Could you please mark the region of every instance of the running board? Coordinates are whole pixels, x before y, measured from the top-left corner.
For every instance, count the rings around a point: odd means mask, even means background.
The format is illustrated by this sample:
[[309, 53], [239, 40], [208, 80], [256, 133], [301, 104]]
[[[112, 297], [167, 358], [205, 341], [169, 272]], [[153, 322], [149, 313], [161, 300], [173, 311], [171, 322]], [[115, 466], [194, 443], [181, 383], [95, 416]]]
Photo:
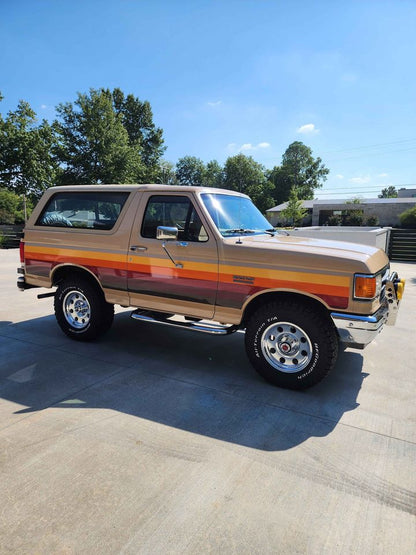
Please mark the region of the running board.
[[197, 321], [181, 321], [171, 320], [169, 316], [168, 317], [160, 315], [156, 312], [141, 310], [137, 310], [131, 313], [131, 318], [141, 321], [151, 323], [161, 324], [174, 327], [185, 328], [189, 330], [216, 335], [228, 335], [237, 331], [238, 326], [234, 325], [224, 325], [207, 322], [202, 323]]

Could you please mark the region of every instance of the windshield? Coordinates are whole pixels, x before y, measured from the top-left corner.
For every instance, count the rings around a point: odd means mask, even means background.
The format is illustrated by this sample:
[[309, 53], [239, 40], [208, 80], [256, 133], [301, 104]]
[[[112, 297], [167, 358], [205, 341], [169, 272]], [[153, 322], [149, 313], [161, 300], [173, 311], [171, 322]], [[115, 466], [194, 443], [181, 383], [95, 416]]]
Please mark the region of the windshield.
[[205, 193], [201, 195], [203, 202], [219, 231], [224, 237], [239, 234], [256, 234], [274, 231], [270, 224], [267, 220], [255, 206], [249, 198], [223, 194]]

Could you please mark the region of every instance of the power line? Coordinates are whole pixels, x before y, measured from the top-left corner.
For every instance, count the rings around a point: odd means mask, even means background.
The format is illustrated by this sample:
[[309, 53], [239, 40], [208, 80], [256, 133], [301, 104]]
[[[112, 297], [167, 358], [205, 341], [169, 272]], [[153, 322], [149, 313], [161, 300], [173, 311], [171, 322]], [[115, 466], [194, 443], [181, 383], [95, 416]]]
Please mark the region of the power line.
[[355, 156], [351, 156], [339, 158], [330, 158], [325, 161], [329, 162], [333, 162], [349, 160], [368, 157], [371, 156], [375, 156], [384, 155], [384, 156], [392, 154], [411, 151], [416, 150], [416, 145], [410, 148], [396, 150], [375, 152], [369, 152], [361, 154]]
[[323, 152], [323, 154], [330, 154], [334, 153], [347, 152], [357, 150], [361, 150], [369, 148], [374, 148], [387, 146], [412, 142], [416, 141], [416, 137], [411, 139], [404, 139], [402, 140], [383, 143], [379, 143], [371, 145], [362, 146], [354, 147], [349, 147], [349, 148], [330, 151]]
[[379, 192], [386, 188], [393, 187], [397, 190], [400, 188], [416, 188], [416, 184], [400, 184], [398, 185], [388, 185], [370, 186], [365, 188], [365, 190], [356, 190], [356, 188], [345, 188], [339, 189], [323, 190], [317, 189], [316, 193], [320, 195], [331, 195], [358, 194], [371, 194]]

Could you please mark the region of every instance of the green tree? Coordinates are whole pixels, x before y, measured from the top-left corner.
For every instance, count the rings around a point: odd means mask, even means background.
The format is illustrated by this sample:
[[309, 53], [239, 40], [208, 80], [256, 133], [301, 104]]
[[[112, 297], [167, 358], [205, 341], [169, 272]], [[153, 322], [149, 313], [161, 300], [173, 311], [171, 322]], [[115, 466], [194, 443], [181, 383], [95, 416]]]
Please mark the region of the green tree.
[[156, 179], [154, 181], [157, 183], [172, 185], [179, 184], [176, 176], [175, 167], [173, 163], [166, 160], [159, 160], [159, 168]]
[[113, 183], [142, 182], [156, 178], [159, 158], [163, 149], [162, 130], [154, 128], [150, 107], [147, 102], [142, 103], [131, 95], [126, 96], [117, 88], [112, 93], [107, 89], [91, 89], [88, 94], [78, 94], [77, 100], [73, 103], [60, 104], [57, 108], [58, 118], [54, 125], [60, 140], [56, 150], [57, 157], [63, 167], [61, 183]]
[[186, 156], [179, 159], [176, 165], [176, 176], [179, 184], [185, 186], [185, 185], [202, 186], [204, 185], [206, 170], [205, 166], [202, 160], [193, 156]]
[[208, 162], [206, 166], [204, 185], [209, 187], [220, 188], [224, 187], [224, 168], [215, 160], [211, 160], [213, 161]]
[[163, 136], [163, 129], [155, 127], [151, 106], [148, 101], [142, 101], [130, 94], [126, 96], [119, 88], [115, 88], [112, 93], [113, 104], [116, 114], [121, 116], [123, 125], [128, 134], [130, 146], [139, 149], [141, 160], [145, 168], [145, 173], [144, 180], [148, 182], [154, 181], [158, 173], [160, 159], [165, 150]]
[[263, 212], [275, 204], [272, 197], [272, 186], [266, 177], [264, 167], [252, 158], [241, 154], [227, 158], [224, 169], [224, 188], [236, 191], [246, 194], [251, 197], [256, 206]]
[[[0, 191], [0, 224], [21, 224], [25, 222], [24, 205], [24, 201], [21, 195], [19, 195], [7, 189], [2, 188]], [[29, 216], [33, 208], [31, 201], [27, 199], [26, 204], [27, 215]]]
[[275, 166], [273, 169], [266, 172], [266, 176], [268, 180], [272, 186], [272, 193], [275, 205], [279, 205], [285, 202], [289, 199], [291, 189], [293, 185], [293, 181], [290, 175], [288, 168], [280, 166]]
[[400, 222], [402, 227], [405, 228], [416, 228], [416, 206], [414, 206], [399, 215]]
[[315, 189], [320, 188], [327, 177], [329, 170], [323, 163], [320, 157], [315, 159], [312, 155], [312, 149], [299, 141], [295, 141], [289, 145], [282, 157], [282, 163], [280, 167], [276, 167], [268, 174], [269, 180], [273, 183], [274, 189], [274, 199], [278, 204], [287, 200], [293, 187], [296, 189], [299, 199], [313, 199]]
[[55, 143], [55, 136], [52, 128], [45, 119], [38, 125], [36, 114], [27, 102], [21, 100], [15, 111], [10, 111], [4, 120], [0, 115], [0, 186], [21, 195], [27, 196], [34, 200], [38, 199], [44, 190], [55, 183], [58, 170], [58, 166], [52, 155], [52, 148]]
[[282, 217], [287, 221], [293, 225], [299, 225], [302, 221], [307, 215], [307, 210], [303, 206], [302, 200], [299, 200], [297, 192], [295, 188], [292, 188], [289, 197], [286, 208], [281, 212]]
[[380, 195], [378, 195], [378, 198], [396, 198], [398, 197], [398, 193], [395, 187], [393, 186], [388, 186], [382, 190]]

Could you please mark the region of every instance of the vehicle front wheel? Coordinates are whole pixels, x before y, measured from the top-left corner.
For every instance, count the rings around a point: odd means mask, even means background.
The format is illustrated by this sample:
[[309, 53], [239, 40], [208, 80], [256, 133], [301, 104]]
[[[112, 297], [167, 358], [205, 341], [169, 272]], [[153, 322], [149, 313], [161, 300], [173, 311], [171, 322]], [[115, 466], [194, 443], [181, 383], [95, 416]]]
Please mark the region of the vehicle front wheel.
[[268, 381], [280, 387], [292, 389], [305, 389], [321, 381], [331, 370], [335, 364], [338, 352], [338, 341], [335, 328], [329, 318], [322, 312], [300, 301], [281, 300], [260, 307], [251, 317], [246, 328], [245, 341], [247, 355], [257, 372]]
[[69, 278], [59, 284], [55, 294], [54, 308], [57, 321], [62, 330], [67, 336], [80, 341], [87, 341], [95, 339], [103, 334], [111, 327], [114, 316], [114, 305], [107, 303], [101, 290], [96, 286], [87, 280], [81, 278], [76, 277]]

